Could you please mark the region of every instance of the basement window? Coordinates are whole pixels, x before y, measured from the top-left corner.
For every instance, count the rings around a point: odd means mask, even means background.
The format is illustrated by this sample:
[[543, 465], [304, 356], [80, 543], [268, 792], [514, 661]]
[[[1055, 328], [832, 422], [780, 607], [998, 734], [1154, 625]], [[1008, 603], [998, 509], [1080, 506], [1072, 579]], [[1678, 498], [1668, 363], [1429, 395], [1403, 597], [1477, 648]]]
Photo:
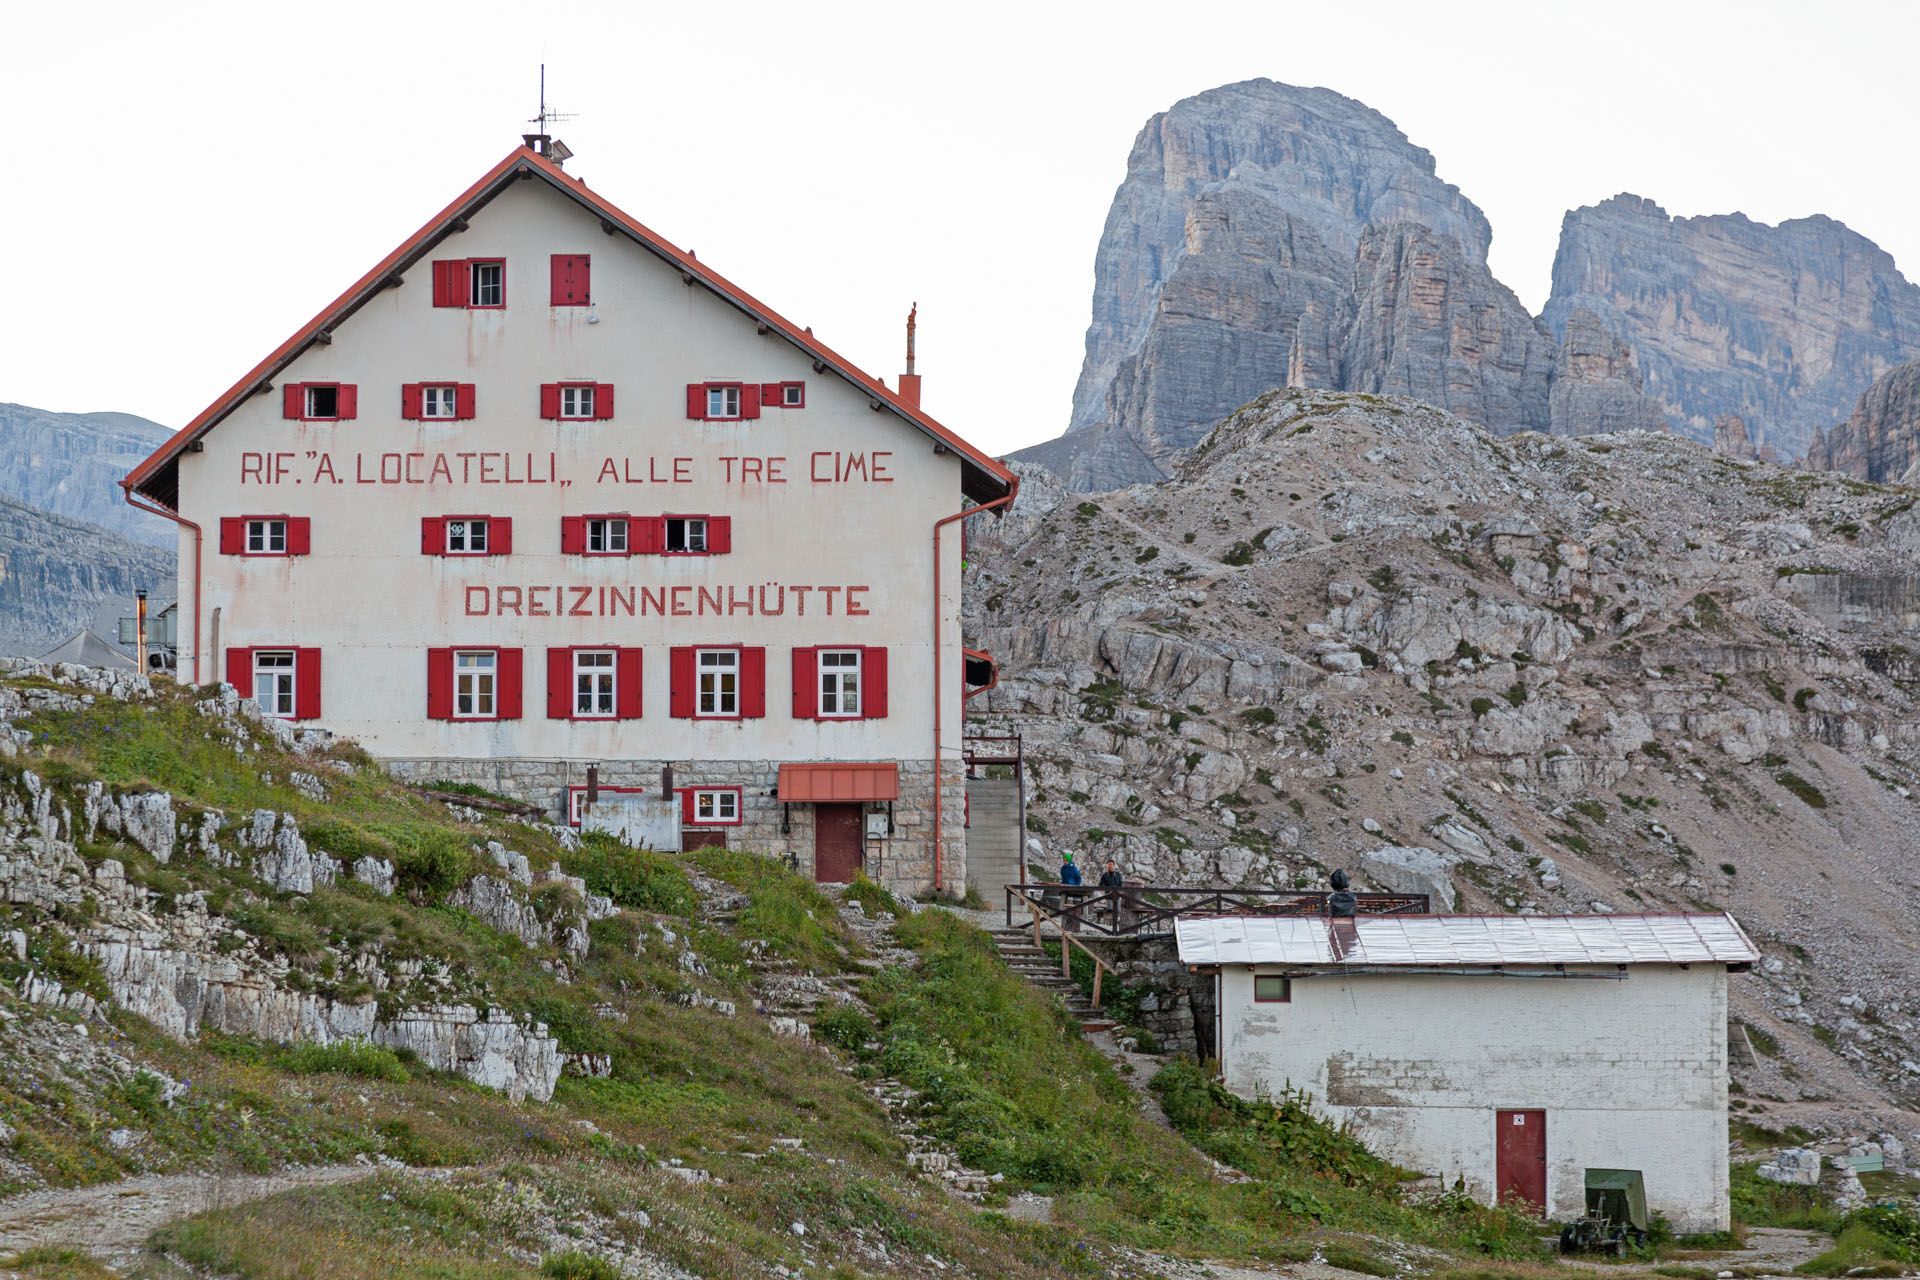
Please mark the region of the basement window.
[[665, 551], [671, 553], [705, 553], [708, 549], [708, 525], [705, 517], [667, 517], [665, 521]]
[[1254, 975], [1254, 999], [1256, 1003], [1268, 1003], [1291, 1002], [1290, 979], [1282, 976], [1268, 975]]
[[283, 519], [253, 519], [246, 522], [246, 548], [248, 554], [274, 555], [287, 554], [287, 521]]
[[693, 809], [694, 821], [700, 825], [735, 825], [741, 822], [740, 810], [741, 788], [696, 788], [693, 792]]
[[335, 419], [339, 417], [339, 386], [335, 384], [311, 384], [304, 387], [304, 417], [311, 419]]
[[588, 518], [586, 522], [586, 554], [621, 555], [627, 554], [629, 543], [629, 521], [624, 518]]
[[289, 650], [256, 651], [253, 656], [253, 676], [254, 698], [259, 709], [265, 715], [278, 718], [293, 718], [295, 707], [295, 653]]

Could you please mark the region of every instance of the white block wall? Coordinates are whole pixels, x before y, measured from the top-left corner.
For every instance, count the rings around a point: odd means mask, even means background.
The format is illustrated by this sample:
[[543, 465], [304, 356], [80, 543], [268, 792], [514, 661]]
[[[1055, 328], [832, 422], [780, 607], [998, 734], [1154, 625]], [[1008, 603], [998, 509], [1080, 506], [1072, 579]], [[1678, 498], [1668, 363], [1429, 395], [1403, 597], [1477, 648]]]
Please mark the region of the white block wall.
[[1506, 1108], [1546, 1111], [1549, 1218], [1568, 1219], [1583, 1208], [1585, 1168], [1625, 1168], [1643, 1171], [1650, 1211], [1662, 1211], [1682, 1234], [1728, 1228], [1726, 973], [1724, 966], [1629, 966], [1627, 980], [1377, 974], [1295, 977], [1290, 1003], [1253, 1003], [1252, 976], [1279, 968], [1228, 967], [1221, 979], [1222, 1066], [1227, 1086], [1243, 1096], [1278, 1093], [1289, 1085], [1311, 1092], [1316, 1110], [1337, 1121], [1348, 1121], [1375, 1152], [1409, 1168], [1465, 1182], [1476, 1196], [1491, 1202], [1495, 1192], [1495, 1113]]

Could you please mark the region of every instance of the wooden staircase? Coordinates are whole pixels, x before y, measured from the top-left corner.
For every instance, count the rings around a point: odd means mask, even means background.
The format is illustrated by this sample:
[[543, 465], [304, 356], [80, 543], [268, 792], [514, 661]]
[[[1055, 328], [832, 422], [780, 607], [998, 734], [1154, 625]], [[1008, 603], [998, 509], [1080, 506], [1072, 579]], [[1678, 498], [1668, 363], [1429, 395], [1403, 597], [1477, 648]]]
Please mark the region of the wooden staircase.
[[1034, 941], [1034, 930], [1030, 927], [992, 930], [997, 950], [1010, 969], [1035, 987], [1060, 999], [1071, 1016], [1078, 1020], [1083, 1033], [1092, 1034], [1114, 1030], [1118, 1023], [1098, 1009], [1076, 981], [1062, 973], [1060, 960], [1050, 955]]

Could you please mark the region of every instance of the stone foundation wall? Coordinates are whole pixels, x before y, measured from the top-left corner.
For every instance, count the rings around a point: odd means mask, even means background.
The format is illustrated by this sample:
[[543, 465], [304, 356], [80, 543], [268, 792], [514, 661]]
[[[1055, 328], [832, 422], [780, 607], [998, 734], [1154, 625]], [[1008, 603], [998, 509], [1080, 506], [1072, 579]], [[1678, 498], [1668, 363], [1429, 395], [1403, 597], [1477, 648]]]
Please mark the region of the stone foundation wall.
[[[814, 870], [814, 807], [810, 804], [783, 805], [775, 796], [780, 762], [765, 760], [674, 762], [674, 787], [740, 787], [742, 794], [742, 823], [726, 828], [728, 845], [781, 857], [805, 875]], [[443, 781], [472, 784], [527, 803], [544, 806], [553, 820], [564, 820], [566, 788], [586, 785], [586, 766], [578, 761], [519, 759], [400, 759], [381, 762], [394, 776], [409, 782]], [[917, 895], [932, 890], [933, 763], [928, 760], [899, 760], [900, 798], [893, 803], [893, 835], [866, 843], [865, 872], [881, 884]], [[942, 771], [942, 890], [965, 892], [965, 819], [964, 764], [957, 759], [945, 762]], [[599, 766], [599, 785], [658, 793], [664, 760], [603, 761]]]
[[1124, 984], [1148, 991], [1141, 1004], [1141, 1024], [1155, 1035], [1163, 1052], [1192, 1055], [1196, 1058], [1213, 1055], [1213, 977], [1193, 974], [1179, 961], [1172, 938], [1122, 943], [1082, 937]]

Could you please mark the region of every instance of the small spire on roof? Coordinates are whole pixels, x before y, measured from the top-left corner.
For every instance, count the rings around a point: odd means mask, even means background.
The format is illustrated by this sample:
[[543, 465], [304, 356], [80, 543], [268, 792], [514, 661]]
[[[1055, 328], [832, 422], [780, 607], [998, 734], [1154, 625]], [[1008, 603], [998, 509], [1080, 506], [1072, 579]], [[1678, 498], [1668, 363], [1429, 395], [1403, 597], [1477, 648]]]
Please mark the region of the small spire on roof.
[[899, 380], [899, 396], [915, 408], [919, 407], [921, 388], [920, 375], [916, 373], [915, 349], [917, 318], [917, 300], [911, 304], [906, 323], [906, 355], [905, 370]]

